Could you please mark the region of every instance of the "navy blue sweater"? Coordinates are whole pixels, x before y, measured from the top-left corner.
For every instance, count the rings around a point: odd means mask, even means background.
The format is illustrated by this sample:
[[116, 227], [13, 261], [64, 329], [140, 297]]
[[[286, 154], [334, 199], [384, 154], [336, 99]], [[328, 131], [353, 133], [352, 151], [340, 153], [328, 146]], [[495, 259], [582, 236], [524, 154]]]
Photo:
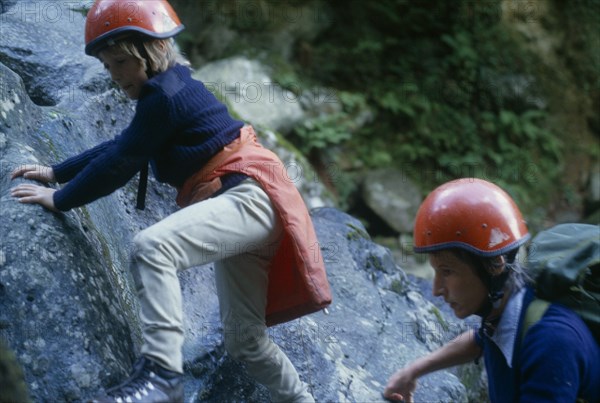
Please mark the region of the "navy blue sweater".
[[[180, 187], [188, 177], [198, 170], [214, 155], [239, 136], [239, 131], [243, 123], [232, 118], [226, 109], [201, 82], [193, 79], [189, 69], [179, 64], [147, 81], [141, 92], [133, 119], [127, 128], [112, 140], [102, 143], [95, 147], [52, 167], [59, 183], [69, 183], [54, 193], [54, 204], [60, 210], [65, 211], [88, 203], [111, 193], [125, 184], [150, 161], [156, 180]], [[239, 182], [244, 177], [236, 176], [233, 180]]]
[[[552, 304], [541, 319], [529, 329], [521, 344], [517, 338], [514, 349], [512, 368], [507, 365], [506, 359], [494, 342], [487, 337], [476, 336], [477, 343], [483, 348], [489, 386], [490, 401], [499, 403], [510, 402], [575, 402], [579, 396], [591, 403], [600, 402], [600, 349], [586, 325], [574, 312], [558, 304]], [[516, 338], [520, 333], [526, 309], [534, 297], [533, 290], [528, 289], [524, 299]]]

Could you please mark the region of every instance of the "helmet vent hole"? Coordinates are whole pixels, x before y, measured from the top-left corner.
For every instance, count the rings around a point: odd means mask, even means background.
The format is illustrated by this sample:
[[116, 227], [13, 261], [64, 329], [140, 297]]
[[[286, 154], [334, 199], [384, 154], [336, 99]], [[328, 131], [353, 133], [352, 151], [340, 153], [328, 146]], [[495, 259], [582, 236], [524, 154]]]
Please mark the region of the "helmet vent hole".
[[456, 236], [459, 237], [461, 236], [461, 231], [456, 231]]

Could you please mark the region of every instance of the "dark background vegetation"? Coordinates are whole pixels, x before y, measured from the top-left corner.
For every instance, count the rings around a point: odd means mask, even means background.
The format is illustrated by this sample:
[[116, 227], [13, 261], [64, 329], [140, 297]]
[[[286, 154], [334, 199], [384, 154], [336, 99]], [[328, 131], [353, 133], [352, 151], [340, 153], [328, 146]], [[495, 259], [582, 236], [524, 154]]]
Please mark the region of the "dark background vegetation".
[[[380, 167], [395, 167], [421, 187], [424, 193], [448, 179], [472, 175], [496, 182], [510, 192], [535, 226], [568, 218], [598, 222], [597, 203], [589, 197], [590, 180], [598, 164], [600, 128], [600, 0], [514, 0], [450, 1], [404, 0], [351, 1], [331, 0], [205, 0], [194, 2], [174, 1], [188, 29], [178, 40], [195, 64], [242, 53], [262, 59], [275, 70], [277, 83], [298, 93], [315, 86], [334, 89], [341, 107], [336, 113], [325, 115], [295, 129], [289, 138], [318, 165], [335, 164], [341, 173], [332, 182], [341, 205], [351, 209], [360, 178], [365, 171]], [[315, 32], [296, 35], [289, 51], [285, 52], [274, 37], [286, 32], [285, 27], [308, 15]], [[235, 40], [226, 40], [220, 32], [225, 27], [237, 35]], [[367, 124], [356, 125], [357, 116], [368, 116]], [[223, 41], [221, 49], [210, 44]]]

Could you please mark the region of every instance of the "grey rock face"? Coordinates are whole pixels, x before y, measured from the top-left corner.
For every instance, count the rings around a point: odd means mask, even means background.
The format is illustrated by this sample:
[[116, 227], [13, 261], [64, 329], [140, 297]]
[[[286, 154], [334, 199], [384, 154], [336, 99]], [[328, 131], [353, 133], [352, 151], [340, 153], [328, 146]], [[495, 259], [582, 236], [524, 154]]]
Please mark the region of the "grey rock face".
[[[408, 362], [436, 347], [442, 342], [452, 338], [462, 323], [451, 329], [450, 322], [443, 318], [431, 303], [425, 300], [401, 269], [395, 265], [389, 251], [385, 248], [372, 242], [360, 222], [352, 217], [333, 209], [325, 208], [314, 211], [313, 217], [333, 291], [334, 301], [330, 309], [331, 314], [320, 321], [333, 330], [329, 339], [319, 341], [320, 346], [324, 349], [326, 360], [334, 363], [333, 383], [338, 394], [337, 401], [381, 401], [381, 393], [389, 376]], [[415, 401], [465, 401], [465, 389], [452, 374], [441, 372], [423, 378], [415, 396]]]
[[362, 196], [368, 206], [383, 220], [392, 228], [401, 233], [412, 233], [413, 229], [414, 218], [422, 200], [420, 191], [402, 171], [394, 169], [381, 169], [367, 173], [363, 185]]
[[1, 29], [0, 42], [0, 61], [19, 74], [23, 79], [32, 100], [39, 105], [55, 105], [78, 89], [77, 82], [85, 70], [95, 63], [94, 59], [83, 54], [83, 41], [84, 15], [80, 9], [82, 2], [36, 1], [25, 0], [16, 2], [8, 2], [8, 6], [1, 7], [0, 22]]
[[194, 76], [200, 80], [212, 91], [217, 91], [224, 95], [232, 109], [243, 119], [254, 125], [260, 126], [283, 132], [289, 132], [304, 116], [300, 103], [299, 97], [293, 93], [284, 89], [273, 81], [265, 67], [258, 62], [241, 57], [236, 57], [208, 64], [200, 69]]
[[53, 123], [43, 110], [32, 103], [25, 93], [18, 77], [0, 63], [0, 76], [5, 90], [0, 99], [3, 119], [0, 128], [7, 137], [1, 152], [1, 197], [0, 222], [2, 261], [0, 268], [0, 316], [4, 325], [0, 335], [7, 340], [24, 368], [32, 399], [74, 400], [125, 373], [131, 357], [133, 344], [128, 316], [133, 311], [123, 305], [117, 287], [112, 286], [115, 278], [111, 261], [105, 259], [98, 247], [99, 236], [89, 229], [91, 222], [76, 215], [52, 215], [40, 207], [20, 204], [9, 196], [9, 188], [22, 180], [9, 182], [10, 171], [21, 163], [43, 163], [41, 155], [52, 154], [45, 139], [31, 134], [40, 126]]

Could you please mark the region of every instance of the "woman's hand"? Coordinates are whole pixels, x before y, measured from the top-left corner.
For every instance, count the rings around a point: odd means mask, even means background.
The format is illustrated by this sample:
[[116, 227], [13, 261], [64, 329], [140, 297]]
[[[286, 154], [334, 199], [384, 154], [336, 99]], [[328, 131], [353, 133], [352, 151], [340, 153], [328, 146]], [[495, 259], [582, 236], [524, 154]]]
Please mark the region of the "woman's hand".
[[23, 165], [13, 170], [11, 174], [11, 179], [14, 179], [18, 177], [22, 177], [28, 179], [34, 180], [47, 183], [56, 181], [54, 173], [52, 167], [40, 165], [28, 164], [27, 165]]
[[383, 394], [386, 399], [393, 401], [402, 401], [408, 403], [413, 403], [413, 395], [417, 385], [417, 377], [413, 376], [411, 372], [407, 367], [399, 370], [391, 376], [388, 382]]
[[60, 211], [54, 206], [53, 196], [56, 190], [54, 189], [32, 184], [21, 184], [11, 189], [11, 196], [18, 198], [18, 201], [22, 203], [33, 204], [37, 203], [50, 210], [56, 212]]

